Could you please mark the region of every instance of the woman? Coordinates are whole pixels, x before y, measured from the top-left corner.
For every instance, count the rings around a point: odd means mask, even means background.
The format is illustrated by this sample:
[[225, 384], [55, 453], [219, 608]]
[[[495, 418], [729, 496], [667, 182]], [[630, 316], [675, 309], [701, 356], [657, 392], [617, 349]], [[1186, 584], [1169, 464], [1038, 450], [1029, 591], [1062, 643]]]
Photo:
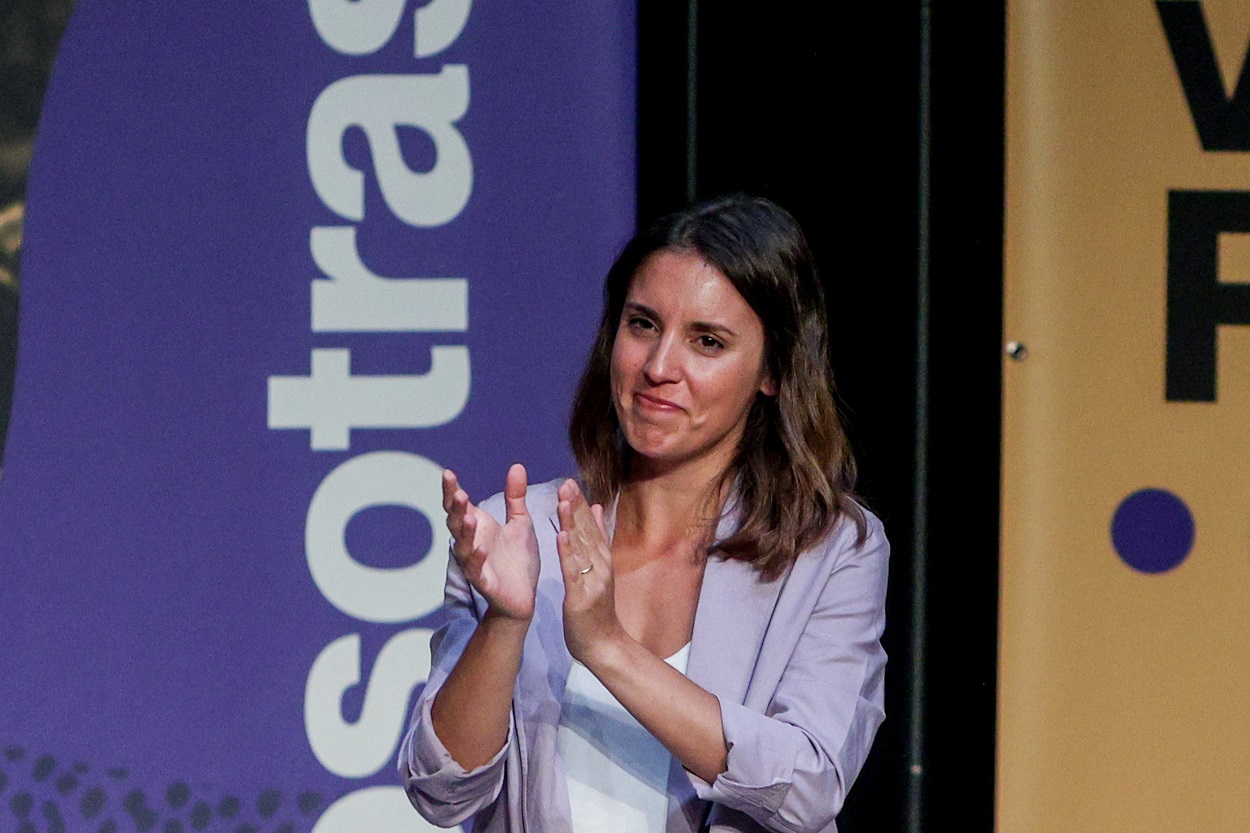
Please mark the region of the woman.
[[767, 200], [735, 197], [702, 204], [662, 219], [631, 241], [608, 274], [603, 320], [574, 404], [570, 436], [587, 492], [572, 480], [529, 488], [521, 465], [508, 470], [504, 494], [475, 507], [450, 471], [444, 474], [444, 503], [453, 540], [446, 592], [448, 622], [432, 639], [433, 669], [400, 752], [399, 767], [414, 806], [435, 823], [453, 825], [471, 817], [482, 831], [829, 831], [882, 720], [884, 601], [888, 547], [878, 520], [853, 501], [854, 465], [832, 398], [823, 294], [805, 241], [792, 217]]

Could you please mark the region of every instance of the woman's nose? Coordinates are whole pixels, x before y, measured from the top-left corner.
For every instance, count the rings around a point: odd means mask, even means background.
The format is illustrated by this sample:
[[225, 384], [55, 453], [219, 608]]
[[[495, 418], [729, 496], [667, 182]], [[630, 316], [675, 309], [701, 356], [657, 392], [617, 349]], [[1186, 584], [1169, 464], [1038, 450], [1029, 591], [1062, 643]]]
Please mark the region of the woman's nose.
[[649, 382], [653, 384], [676, 381], [680, 376], [680, 360], [677, 346], [671, 336], [665, 335], [653, 343], [642, 369]]

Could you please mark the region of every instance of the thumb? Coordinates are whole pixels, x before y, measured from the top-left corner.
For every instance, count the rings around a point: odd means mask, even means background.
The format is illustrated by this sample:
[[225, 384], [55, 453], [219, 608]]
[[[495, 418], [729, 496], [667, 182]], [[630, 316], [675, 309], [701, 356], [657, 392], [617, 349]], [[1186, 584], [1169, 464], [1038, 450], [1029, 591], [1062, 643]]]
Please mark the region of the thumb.
[[516, 463], [509, 468], [506, 478], [504, 494], [505, 498], [507, 521], [515, 519], [528, 519], [528, 513], [525, 500], [527, 488], [527, 472], [523, 465]]

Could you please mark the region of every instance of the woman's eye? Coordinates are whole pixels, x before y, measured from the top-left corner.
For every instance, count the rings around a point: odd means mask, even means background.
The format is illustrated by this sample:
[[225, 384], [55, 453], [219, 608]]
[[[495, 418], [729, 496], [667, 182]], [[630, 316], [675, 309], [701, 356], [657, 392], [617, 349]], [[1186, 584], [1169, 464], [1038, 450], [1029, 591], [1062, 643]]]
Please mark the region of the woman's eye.
[[717, 350], [725, 346], [717, 339], [709, 335], [702, 335], [698, 337], [698, 343], [700, 347], [706, 350]]
[[627, 323], [631, 329], [643, 331], [651, 330], [655, 329], [654, 324], [648, 319], [641, 317], [635, 316], [629, 318]]

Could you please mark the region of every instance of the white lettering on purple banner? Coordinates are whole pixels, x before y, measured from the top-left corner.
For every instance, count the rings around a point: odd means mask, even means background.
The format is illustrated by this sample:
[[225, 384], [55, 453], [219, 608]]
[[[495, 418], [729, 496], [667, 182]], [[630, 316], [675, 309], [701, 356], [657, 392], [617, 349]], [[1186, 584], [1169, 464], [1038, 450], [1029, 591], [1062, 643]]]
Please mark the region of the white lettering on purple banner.
[[[365, 224], [365, 173], [351, 166], [342, 151], [344, 133], [353, 128], [363, 131], [383, 199], [392, 215], [411, 227], [436, 228], [454, 220], [468, 204], [474, 183], [470, 149], [457, 126], [470, 104], [468, 67], [454, 63], [433, 74], [357, 74], [330, 83], [312, 105], [307, 124], [307, 164], [311, 184], [326, 208], [347, 221]], [[360, 622], [398, 624], [419, 618], [441, 604], [442, 571], [449, 538], [441, 521], [440, 465], [416, 453], [374, 450], [348, 459], [327, 473], [308, 504], [304, 551], [312, 578], [327, 603]], [[308, 430], [311, 451], [347, 451], [355, 429], [417, 429], [450, 423], [462, 413], [470, 393], [470, 356], [466, 344], [430, 347], [430, 370], [422, 375], [353, 375], [349, 349], [310, 349], [308, 376], [270, 376], [268, 386], [268, 428]], [[406, 724], [409, 696], [428, 674], [428, 628], [411, 628], [395, 633], [377, 654], [358, 721], [346, 722], [342, 715], [343, 694], [361, 681], [361, 636], [348, 632], [325, 647], [309, 669], [304, 700], [304, 722], [311, 751], [328, 772], [347, 779], [367, 779], [389, 765]], [[311, 228], [310, 257], [322, 276], [310, 285], [310, 333], [462, 333], [468, 330], [468, 280], [462, 277], [382, 277], [361, 261], [355, 225]], [[423, 514], [433, 531], [429, 552], [408, 567], [383, 569], [361, 564], [348, 549], [345, 529], [355, 514], [375, 506], [401, 506]], [[312, 22], [325, 45], [343, 55], [368, 56], [385, 46], [400, 28], [405, 0], [308, 0]], [[413, 812], [401, 786], [367, 786], [344, 795], [324, 812], [313, 829], [318, 833], [429, 829]], [[456, 41], [468, 19], [470, 0], [437, 0], [414, 11], [414, 58], [433, 57]], [[398, 128], [419, 128], [432, 141], [436, 159], [430, 171], [412, 171], [400, 152]]]

